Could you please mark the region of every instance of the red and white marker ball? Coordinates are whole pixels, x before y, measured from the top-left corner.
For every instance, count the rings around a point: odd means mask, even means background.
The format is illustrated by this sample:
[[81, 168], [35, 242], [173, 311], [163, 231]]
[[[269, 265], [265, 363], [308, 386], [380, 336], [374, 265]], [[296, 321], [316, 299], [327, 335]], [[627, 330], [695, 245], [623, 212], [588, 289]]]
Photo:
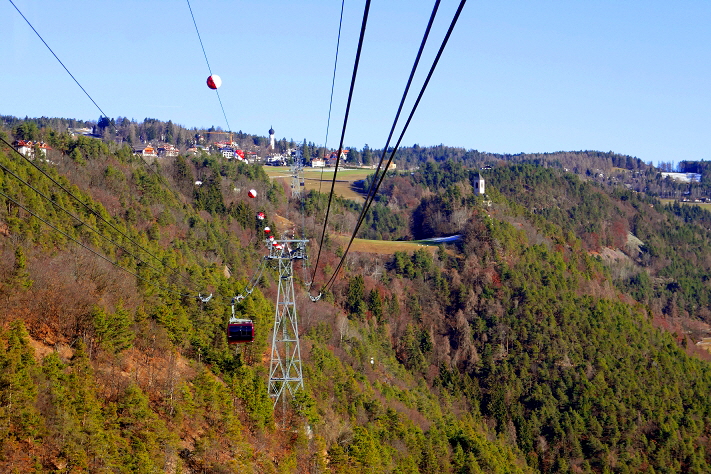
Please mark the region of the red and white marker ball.
[[270, 227], [265, 227], [264, 230], [264, 232], [268, 234], [268, 233], [272, 232], [271, 231]]
[[257, 217], [259, 220], [263, 220], [265, 219], [265, 215], [264, 212], [259, 212], [257, 215]]
[[221, 85], [221, 78], [217, 75], [210, 75], [207, 80], [207, 84], [209, 88], [214, 90], [218, 89]]
[[252, 189], [248, 192], [248, 196], [251, 198], [255, 198], [257, 195], [257, 191], [253, 189]]

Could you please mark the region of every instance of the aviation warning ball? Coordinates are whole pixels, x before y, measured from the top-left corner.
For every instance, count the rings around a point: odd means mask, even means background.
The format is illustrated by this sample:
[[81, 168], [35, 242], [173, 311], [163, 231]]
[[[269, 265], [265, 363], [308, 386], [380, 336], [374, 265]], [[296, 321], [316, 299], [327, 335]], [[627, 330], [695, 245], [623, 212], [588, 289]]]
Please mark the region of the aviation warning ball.
[[257, 191], [253, 189], [252, 189], [248, 192], [248, 196], [251, 198], [255, 198], [257, 195]]
[[265, 218], [265, 216], [264, 212], [261, 212], [257, 213], [257, 218], [260, 220], [264, 220]]
[[272, 231], [271, 230], [270, 227], [265, 227], [264, 230], [265, 233], [268, 234]]
[[217, 75], [210, 75], [207, 80], [207, 84], [209, 88], [214, 90], [218, 89], [221, 85], [221, 78]]

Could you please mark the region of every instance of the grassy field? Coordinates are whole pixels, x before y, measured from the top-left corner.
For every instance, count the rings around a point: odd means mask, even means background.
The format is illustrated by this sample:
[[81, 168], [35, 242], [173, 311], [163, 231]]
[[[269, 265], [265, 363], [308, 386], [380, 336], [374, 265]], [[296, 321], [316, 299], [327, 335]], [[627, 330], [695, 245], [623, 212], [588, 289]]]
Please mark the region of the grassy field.
[[[439, 248], [435, 245], [428, 245], [420, 243], [416, 241], [390, 241], [357, 239], [354, 240], [350, 250], [352, 252], [357, 252], [381, 254], [391, 255], [399, 251], [405, 252], [411, 254], [419, 249], [425, 249], [434, 255]], [[334, 236], [333, 239], [340, 243], [343, 248], [347, 246], [350, 236]]]
[[[398, 251], [402, 251], [411, 254], [422, 247], [434, 255], [438, 248], [436, 244], [414, 241], [391, 241], [355, 239], [351, 247], [351, 252], [358, 252], [391, 255]], [[360, 202], [364, 199], [363, 194], [351, 188], [354, 182], [365, 179], [374, 170], [358, 169], [339, 170], [334, 190], [337, 195]], [[326, 193], [330, 190], [333, 174], [332, 168], [327, 168], [323, 171], [319, 168], [304, 168], [305, 190], [318, 190], [321, 182], [321, 192]], [[265, 166], [264, 170], [270, 178], [283, 180], [288, 184], [292, 183], [289, 167], [277, 167]], [[345, 249], [351, 236], [336, 235], [332, 238]], [[290, 228], [292, 224], [281, 217], [276, 224], [280, 228]]]
[[[364, 199], [364, 195], [352, 187], [353, 183], [360, 180], [373, 173], [373, 170], [359, 169], [352, 169], [341, 170], [339, 169], [334, 189], [336, 195], [359, 202]], [[321, 192], [328, 193], [332, 184], [333, 174], [332, 168], [327, 168], [323, 170], [319, 168], [304, 168], [305, 188], [308, 191], [321, 189]], [[264, 169], [270, 178], [284, 180], [287, 184], [291, 184], [291, 179], [290, 172], [288, 167], [278, 167], [264, 166]]]
[[[689, 205], [695, 205], [707, 210], [711, 211], [711, 203], [706, 203], [686, 202], [680, 202], [680, 204]], [[660, 199], [660, 202], [661, 200], [663, 204], [671, 204], [677, 201], [676, 199]]]

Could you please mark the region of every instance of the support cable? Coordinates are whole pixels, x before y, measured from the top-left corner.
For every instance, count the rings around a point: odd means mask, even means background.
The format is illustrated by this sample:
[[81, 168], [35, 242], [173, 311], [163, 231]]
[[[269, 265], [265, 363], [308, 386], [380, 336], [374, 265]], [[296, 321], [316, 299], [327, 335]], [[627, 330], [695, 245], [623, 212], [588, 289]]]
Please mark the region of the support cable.
[[336, 165], [334, 169], [333, 176], [322, 234], [320, 241], [318, 253], [311, 280], [314, 281], [323, 246], [324, 239], [327, 227], [331, 204], [334, 193], [336, 178], [346, 130], [355, 83], [367, 22], [371, 0], [366, 0], [360, 34], [350, 87], [339, 147], [336, 159]]
[[[338, 56], [340, 43], [344, 6], [345, 0], [342, 0], [337, 41], [336, 51], [333, 71], [331, 91], [330, 96], [328, 117], [327, 121], [326, 134], [324, 143], [324, 147], [327, 151], [331, 115], [334, 91], [338, 60]], [[319, 195], [321, 192], [321, 187], [325, 165], [322, 169], [319, 184]]]
[[[188, 5], [189, 9], [197, 34], [207, 65], [208, 69], [211, 77], [213, 75], [203, 43], [199, 31], [189, 0], [186, 0]], [[227, 131], [231, 130], [225, 111], [225, 110], [220, 97], [219, 92], [215, 89], [221, 109], [227, 125]]]
[[[29, 160], [26, 160], [49, 179], [82, 205], [94, 215], [132, 243], [165, 266], [162, 260], [154, 255], [116, 227], [105, 219], [97, 212], [91, 208], [77, 197], [70, 191], [35, 164]], [[59, 63], [104, 117], [108, 116], [61, 60], [13, 1], [9, 0], [12, 5]], [[189, 0], [187, 0], [190, 11], [206, 61], [211, 76], [212, 73], [190, 4]], [[102, 258], [158, 288], [163, 288], [148, 281], [124, 268], [80, 243], [76, 242]], [[149, 171], [156, 175], [165, 186], [176, 194], [167, 184], [161, 175], [156, 172], [143, 160]], [[230, 128], [229, 123], [218, 91], [216, 90], [218, 99], [229, 131]], [[20, 153], [11, 145], [6, 141], [0, 137], [0, 140], [7, 146], [25, 159], [27, 158]], [[8, 198], [51, 227], [56, 228], [19, 204], [10, 198]], [[132, 254], [122, 247], [114, 243], [118, 247], [155, 270], [155, 268]], [[180, 271], [176, 269], [172, 273]], [[182, 293], [181, 296], [187, 296]], [[53, 204], [57, 204], [50, 200]], [[70, 236], [66, 236], [72, 240]]]
[[18, 12], [47, 48], [55, 58], [80, 88], [96, 107], [100, 111], [102, 115], [108, 117], [105, 113], [73, 75], [45, 41], [42, 37], [29, 21], [19, 9], [12, 0], [8, 0]]
[[[90, 100], [93, 103], [103, 116], [108, 118], [108, 116], [69, 70], [39, 33], [15, 4], [12, 0], [10, 2], [38, 37], [64, 69]], [[28, 160], [36, 168], [71, 196], [81, 202], [89, 211], [126, 238], [139, 248], [157, 260], [162, 261], [156, 257], [147, 250], [139, 245], [132, 239], [119, 230], [96, 212], [85, 204], [59, 183], [47, 174], [35, 164]], [[22, 157], [26, 159], [26, 157], [20, 153], [0, 136], [0, 140]], [[158, 176], [160, 181], [162, 181], [166, 187], [170, 189], [160, 175], [159, 175], [143, 160], [149, 170]], [[114, 124], [114, 130], [118, 130]]]
[[[308, 290], [312, 283], [309, 279], [309, 261], [308, 256], [305, 255], [303, 259], [301, 264], [303, 276], [303, 283]], [[300, 206], [300, 211], [302, 219], [301, 238], [302, 240], [306, 240], [305, 199], [303, 195], [301, 195], [299, 204]], [[305, 179], [304, 174], [302, 168], [301, 179]], [[292, 236], [295, 240], [296, 235]], [[306, 254], [306, 250], [304, 247], [304, 251]], [[302, 160], [302, 167], [303, 165], [303, 158]], [[305, 185], [304, 190], [305, 192]]]
[[[27, 157], [18, 151], [3, 138], [0, 136], [0, 141], [35, 168], [47, 178], [85, 208], [89, 212], [116, 232], [125, 238], [134, 245], [167, 268], [168, 268], [162, 260], [137, 242], [106, 219], [102, 215], [87, 204], [72, 192]], [[176, 274], [180, 269], [172, 269], [171, 275]], [[133, 256], [131, 253], [114, 243], [117, 246]], [[134, 256], [138, 260], [149, 265], [139, 258]]]
[[256, 287], [260, 280], [263, 272], [269, 259], [265, 255], [262, 259], [255, 275], [248, 283], [243, 291], [238, 295], [232, 298], [232, 302], [240, 302], [250, 295]]
[[[403, 94], [385, 145], [382, 152], [380, 159], [369, 188], [362, 208], [356, 224], [355, 229], [346, 249], [347, 253], [360, 227], [375, 196], [374, 190], [379, 174], [387, 172], [387, 168], [381, 169], [398, 121], [400, 116], [420, 60], [440, 4], [440, 0], [436, 0], [427, 26]], [[340, 262], [336, 274], [341, 265]]]
[[[464, 6], [467, 0], [461, 0], [460, 4], [457, 10], [446, 34], [415, 102], [396, 144], [391, 153], [386, 166], [377, 179], [377, 183], [372, 194], [369, 194], [370, 199], [364, 207], [364, 211], [360, 216], [364, 217], [373, 201], [385, 176], [386, 172], [390, 165], [397, 151], [425, 91], [434, 72]], [[332, 285], [340, 269], [345, 261], [348, 251], [363, 221], [361, 218], [358, 223], [351, 237], [347, 248], [332, 275], [322, 289], [322, 292]], [[384, 149], [383, 158], [388, 149]], [[375, 178], [371, 184], [375, 183]], [[419, 52], [417, 61], [419, 61]]]
[[24, 210], [45, 224], [63, 235], [70, 240], [102, 259], [110, 263], [120, 269], [128, 273], [150, 285], [156, 288], [166, 292], [177, 294], [180, 296], [193, 296], [191, 295], [186, 295], [174, 290], [158, 285], [150, 280], [139, 275], [123, 267], [117, 262], [115, 262], [79, 241], [54, 225], [39, 216], [35, 213], [0, 190], [0, 195]]
[[103, 239], [132, 257], [139, 262], [147, 266], [162, 275], [167, 276], [164, 272], [151, 265], [119, 244], [107, 237], [76, 215], [56, 202], [6, 167], [0, 162], [0, 168], [6, 173], [12, 176], [17, 180], [32, 190], [41, 197], [49, 202], [57, 208], [63, 211], [85, 227], [96, 234]]
[[[345, 0], [342, 0], [340, 15], [336, 49], [334, 63], [328, 113], [327, 123], [324, 144], [324, 154], [328, 149], [328, 139], [330, 127], [330, 122], [332, 110], [333, 99], [337, 69], [341, 35]], [[313, 281], [313, 277], [309, 280], [309, 261], [306, 257], [302, 263], [303, 279], [306, 288], [310, 289]], [[305, 216], [305, 203], [302, 195], [301, 201], [302, 223], [302, 239], [306, 239]], [[317, 200], [321, 194], [321, 191], [325, 166], [325, 161], [321, 171], [319, 181], [319, 186]], [[314, 218], [312, 233], [315, 235], [316, 220]], [[303, 161], [307, 157], [302, 157]]]

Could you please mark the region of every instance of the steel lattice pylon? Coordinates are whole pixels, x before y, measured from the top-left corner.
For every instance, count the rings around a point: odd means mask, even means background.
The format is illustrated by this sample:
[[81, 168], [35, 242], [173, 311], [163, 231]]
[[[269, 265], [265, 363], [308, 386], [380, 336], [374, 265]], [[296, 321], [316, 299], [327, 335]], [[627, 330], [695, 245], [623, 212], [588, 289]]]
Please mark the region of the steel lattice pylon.
[[293, 397], [297, 390], [303, 387], [303, 380], [298, 325], [293, 282], [293, 259], [305, 259], [305, 244], [308, 240], [274, 240], [268, 259], [278, 260], [279, 274], [279, 281], [271, 350], [270, 374], [268, 386], [269, 395], [273, 398], [275, 407], [281, 398], [285, 411], [287, 402], [285, 391]]
[[291, 190], [292, 192], [292, 198], [299, 199], [302, 197], [302, 189], [305, 183], [304, 180], [303, 163], [301, 159], [297, 159], [290, 169], [292, 176]]

